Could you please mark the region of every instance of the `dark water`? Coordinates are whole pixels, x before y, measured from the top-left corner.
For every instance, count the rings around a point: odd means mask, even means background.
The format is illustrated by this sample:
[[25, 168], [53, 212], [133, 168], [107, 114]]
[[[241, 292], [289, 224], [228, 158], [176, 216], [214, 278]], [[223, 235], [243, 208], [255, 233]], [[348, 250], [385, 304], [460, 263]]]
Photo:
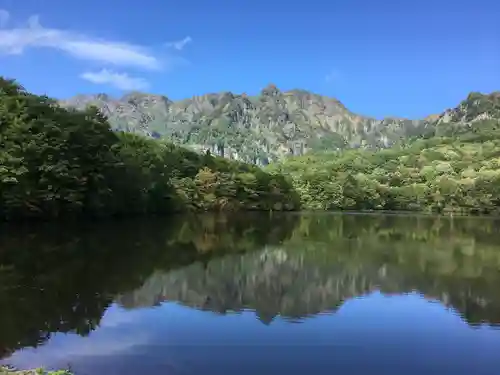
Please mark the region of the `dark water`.
[[441, 218], [386, 215], [245, 215], [229, 217], [208, 215], [192, 217], [78, 225], [29, 228], [2, 227], [0, 239], [0, 352], [3, 362], [22, 368], [40, 366], [55, 368], [70, 366], [78, 374], [296, 374], [500, 374], [500, 220], [474, 218]]

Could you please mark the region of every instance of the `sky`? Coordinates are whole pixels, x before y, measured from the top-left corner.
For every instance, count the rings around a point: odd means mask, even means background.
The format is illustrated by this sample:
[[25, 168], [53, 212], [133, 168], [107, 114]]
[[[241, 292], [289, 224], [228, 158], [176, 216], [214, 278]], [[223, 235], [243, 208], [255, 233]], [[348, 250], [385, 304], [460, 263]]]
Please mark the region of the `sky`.
[[229, 91], [253, 95], [272, 82], [282, 91], [298, 88], [337, 98], [354, 112], [379, 118], [386, 116], [420, 118], [457, 105], [470, 91], [489, 92], [500, 90], [500, 0], [386, 0], [382, 1], [364, 0], [336, 1], [332, 0], [287, 1], [281, 0], [185, 0], [181, 1], [155, 0], [132, 1], [128, 0], [0, 0], [0, 75], [16, 79], [29, 91], [62, 99], [81, 93], [106, 93], [117, 96], [133, 90], [163, 94], [174, 100], [212, 92]]

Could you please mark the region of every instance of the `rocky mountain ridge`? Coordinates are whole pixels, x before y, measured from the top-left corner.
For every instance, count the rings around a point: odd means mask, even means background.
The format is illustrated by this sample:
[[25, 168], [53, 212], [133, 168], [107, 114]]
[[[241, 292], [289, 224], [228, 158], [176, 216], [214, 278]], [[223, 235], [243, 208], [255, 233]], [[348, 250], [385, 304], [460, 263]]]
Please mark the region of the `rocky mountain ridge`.
[[164, 137], [198, 151], [207, 151], [228, 158], [263, 165], [289, 155], [300, 155], [310, 151], [325, 151], [346, 148], [366, 147], [371, 148], [388, 147], [401, 139], [433, 133], [438, 126], [447, 128], [450, 122], [464, 124], [479, 119], [500, 118], [499, 93], [487, 95], [473, 93], [456, 108], [419, 120], [388, 118], [380, 120], [355, 114], [346, 108], [339, 100], [302, 90], [281, 91], [271, 83], [255, 96], [227, 92], [206, 94], [175, 102], [164, 96], [134, 92], [117, 99], [104, 94], [90, 95], [80, 95], [60, 102], [64, 106], [82, 108], [91, 105], [98, 107], [109, 119], [113, 128], [157, 138]]

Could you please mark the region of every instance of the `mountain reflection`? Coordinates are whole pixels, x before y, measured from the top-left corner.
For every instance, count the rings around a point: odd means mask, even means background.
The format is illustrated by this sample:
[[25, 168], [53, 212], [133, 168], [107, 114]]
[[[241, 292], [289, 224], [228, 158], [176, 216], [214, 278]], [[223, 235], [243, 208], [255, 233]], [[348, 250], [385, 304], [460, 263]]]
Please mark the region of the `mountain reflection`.
[[454, 308], [471, 325], [500, 323], [500, 300], [495, 289], [500, 281], [500, 223], [494, 219], [417, 217], [413, 216], [297, 214], [283, 215], [246, 215], [240, 216], [207, 215], [188, 217], [175, 217], [170, 220], [148, 220], [78, 225], [68, 228], [45, 226], [36, 229], [6, 228], [0, 239], [0, 355], [4, 356], [16, 349], [42, 344], [55, 332], [73, 332], [84, 335], [97, 328], [106, 309], [115, 301], [128, 309], [153, 306], [169, 300], [197, 309], [223, 313], [252, 309], [263, 323], [270, 324], [276, 315], [294, 322], [325, 311], [333, 312], [348, 299], [365, 295], [376, 290], [389, 294], [416, 292]]
[[[322, 255], [299, 251], [288, 251], [280, 247], [248, 254], [232, 255], [212, 260], [205, 265], [197, 263], [169, 272], [156, 272], [138, 289], [117, 299], [126, 308], [153, 306], [165, 301], [176, 301], [190, 307], [224, 314], [228, 312], [246, 309], [254, 310], [264, 323], [268, 323], [277, 315], [287, 319], [295, 320], [326, 311], [335, 311], [345, 300], [365, 295], [377, 290], [389, 294], [401, 294], [416, 291], [433, 300], [437, 300], [459, 311], [468, 323], [499, 323], [500, 306], [494, 286], [498, 276], [488, 270], [490, 264], [471, 264], [474, 259], [464, 259], [463, 251], [452, 246], [446, 251], [431, 247], [427, 251], [424, 244], [419, 244], [420, 248], [392, 247], [388, 246], [386, 254], [366, 254], [367, 250], [377, 252], [383, 248], [374, 248], [371, 241], [358, 238], [354, 241], [339, 241], [337, 251], [345, 251], [345, 258], [332, 257], [328, 250], [320, 251], [321, 245], [315, 244]], [[405, 259], [401, 251], [415, 252], [414, 259]]]

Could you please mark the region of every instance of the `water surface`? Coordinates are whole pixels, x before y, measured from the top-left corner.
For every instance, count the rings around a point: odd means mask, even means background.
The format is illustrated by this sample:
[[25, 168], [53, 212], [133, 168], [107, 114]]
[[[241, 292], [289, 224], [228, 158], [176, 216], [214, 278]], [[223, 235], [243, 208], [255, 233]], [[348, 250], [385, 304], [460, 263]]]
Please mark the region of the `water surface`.
[[311, 373], [320, 374], [498, 374], [500, 370], [500, 291], [500, 221], [489, 218], [446, 218], [418, 216], [341, 214], [247, 214], [238, 216], [206, 215], [60, 226], [1, 227], [0, 246], [0, 354], [3, 362], [22, 368], [41, 366], [51, 368], [70, 367], [78, 374], [218, 374], [224, 373], [252, 374]]

